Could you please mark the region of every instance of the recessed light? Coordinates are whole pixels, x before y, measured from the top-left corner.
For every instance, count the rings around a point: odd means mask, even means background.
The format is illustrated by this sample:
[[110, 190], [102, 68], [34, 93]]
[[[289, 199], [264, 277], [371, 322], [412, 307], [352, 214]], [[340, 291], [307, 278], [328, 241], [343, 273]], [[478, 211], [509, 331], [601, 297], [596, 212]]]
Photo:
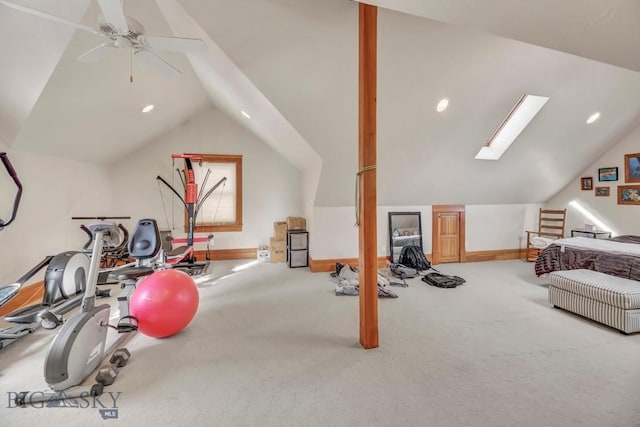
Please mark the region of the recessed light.
[[586, 122], [587, 124], [591, 124], [595, 122], [600, 116], [600, 112], [596, 112], [590, 116], [589, 117]]
[[244, 111], [242, 110], [241, 112], [243, 116], [247, 118], [247, 119], [251, 119], [250, 115]]
[[443, 111], [447, 108], [449, 103], [449, 99], [448, 98], [444, 98], [438, 102], [436, 109], [438, 112], [442, 112]]
[[144, 106], [141, 111], [143, 112], [141, 113], [148, 113], [154, 109], [154, 105], [152, 104], [151, 104]]

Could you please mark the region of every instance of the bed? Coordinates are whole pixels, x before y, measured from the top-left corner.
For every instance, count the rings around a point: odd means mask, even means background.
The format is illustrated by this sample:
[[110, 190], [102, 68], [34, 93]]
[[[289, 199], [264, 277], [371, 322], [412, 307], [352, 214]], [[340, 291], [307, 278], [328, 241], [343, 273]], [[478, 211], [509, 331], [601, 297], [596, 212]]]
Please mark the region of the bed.
[[554, 271], [564, 270], [585, 269], [596, 271], [619, 277], [640, 281], [640, 236], [625, 235], [609, 239], [595, 239], [583, 237], [576, 237], [557, 240], [541, 252], [535, 263], [535, 272], [537, 276]]

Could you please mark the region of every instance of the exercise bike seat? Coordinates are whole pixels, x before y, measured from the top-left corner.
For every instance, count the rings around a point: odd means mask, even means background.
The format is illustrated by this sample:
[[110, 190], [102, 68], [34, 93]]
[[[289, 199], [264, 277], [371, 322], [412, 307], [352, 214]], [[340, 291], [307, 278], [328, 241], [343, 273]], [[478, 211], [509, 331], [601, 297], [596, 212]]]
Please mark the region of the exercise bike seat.
[[[137, 262], [156, 257], [160, 251], [161, 245], [161, 240], [159, 230], [155, 219], [140, 219], [137, 224], [128, 246], [129, 255], [137, 260]], [[109, 275], [110, 278], [120, 281], [129, 280], [134, 280], [151, 274], [155, 271], [153, 267], [140, 265], [135, 265], [137, 266], [124, 268], [112, 271]]]

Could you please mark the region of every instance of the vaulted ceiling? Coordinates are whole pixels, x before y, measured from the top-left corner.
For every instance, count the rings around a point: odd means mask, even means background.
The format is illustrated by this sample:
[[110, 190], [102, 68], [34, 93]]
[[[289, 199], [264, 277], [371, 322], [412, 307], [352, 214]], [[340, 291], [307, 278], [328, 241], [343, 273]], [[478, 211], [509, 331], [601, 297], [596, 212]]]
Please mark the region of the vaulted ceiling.
[[[498, 204], [544, 202], [640, 123], [640, 55], [636, 55], [633, 41], [640, 39], [640, 5], [634, 0], [531, 0], [527, 1], [497, 0], [380, 0], [367, 2], [379, 6], [378, 180], [380, 205], [416, 205], [438, 203]], [[172, 80], [136, 60], [124, 48], [96, 63], [79, 63], [74, 58], [102, 41], [97, 36], [0, 6], [0, 51], [4, 55], [0, 75], [0, 146], [109, 165], [212, 104], [224, 110], [304, 170], [316, 152], [323, 161], [315, 202], [320, 207], [353, 205], [353, 184], [357, 163], [357, 3], [349, 0], [128, 0], [124, 11], [144, 24], [148, 34], [207, 38], [211, 50], [204, 56], [161, 53], [164, 58], [184, 73], [179, 80]], [[480, 161], [473, 158], [523, 93], [550, 96], [549, 102], [499, 161]], [[51, 0], [23, 0], [19, 3], [95, 27], [100, 9], [93, 0], [71, 0], [62, 5]], [[443, 97], [451, 99], [449, 109], [437, 114], [435, 104]], [[141, 115], [140, 108], [150, 102], [157, 106], [152, 115]], [[597, 110], [603, 115], [595, 124], [586, 125], [586, 118]], [[239, 114], [240, 108], [252, 110], [250, 122]], [[299, 157], [286, 154], [298, 150]]]

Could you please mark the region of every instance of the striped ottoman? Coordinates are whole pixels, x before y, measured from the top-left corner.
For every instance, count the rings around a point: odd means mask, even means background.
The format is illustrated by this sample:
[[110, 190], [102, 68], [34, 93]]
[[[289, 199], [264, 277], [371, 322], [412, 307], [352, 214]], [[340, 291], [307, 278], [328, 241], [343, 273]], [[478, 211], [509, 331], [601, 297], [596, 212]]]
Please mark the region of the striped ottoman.
[[555, 271], [550, 274], [549, 301], [555, 307], [559, 307], [615, 328], [626, 334], [640, 331], [640, 282], [633, 280], [617, 277], [590, 270], [579, 269], [575, 270]]

